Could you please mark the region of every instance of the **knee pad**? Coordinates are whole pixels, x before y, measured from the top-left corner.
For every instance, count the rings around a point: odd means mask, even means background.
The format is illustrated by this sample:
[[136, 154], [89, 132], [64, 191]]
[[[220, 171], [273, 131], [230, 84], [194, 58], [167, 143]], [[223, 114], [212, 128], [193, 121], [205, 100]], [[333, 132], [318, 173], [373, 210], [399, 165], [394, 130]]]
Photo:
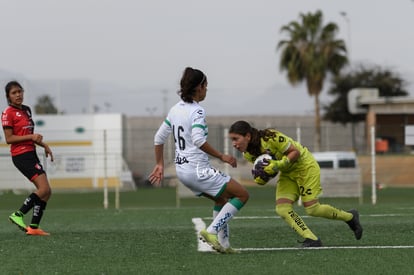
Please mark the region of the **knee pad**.
[[293, 208], [292, 205], [287, 203], [283, 203], [285, 204], [280, 204], [276, 205], [276, 206], [275, 210], [278, 215], [283, 218], [289, 216], [289, 212], [294, 209]]

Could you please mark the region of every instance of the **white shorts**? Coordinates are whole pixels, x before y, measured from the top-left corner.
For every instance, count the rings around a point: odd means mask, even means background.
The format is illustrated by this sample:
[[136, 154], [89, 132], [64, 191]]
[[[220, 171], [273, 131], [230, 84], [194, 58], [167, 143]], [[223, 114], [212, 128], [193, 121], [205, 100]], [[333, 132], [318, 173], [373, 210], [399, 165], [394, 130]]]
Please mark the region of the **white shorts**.
[[212, 167], [205, 168], [200, 168], [192, 170], [176, 169], [176, 172], [179, 179], [184, 185], [194, 192], [195, 195], [199, 196], [203, 193], [207, 194], [211, 196], [215, 197], [221, 194], [224, 189], [226, 184], [230, 181], [231, 177]]

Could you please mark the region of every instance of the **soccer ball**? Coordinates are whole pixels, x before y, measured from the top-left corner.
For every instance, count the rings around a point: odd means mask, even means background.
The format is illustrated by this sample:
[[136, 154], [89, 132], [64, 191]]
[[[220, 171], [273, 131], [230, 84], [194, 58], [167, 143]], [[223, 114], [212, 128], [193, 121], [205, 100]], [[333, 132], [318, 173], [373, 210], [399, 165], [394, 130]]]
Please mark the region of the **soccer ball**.
[[263, 154], [259, 156], [258, 156], [254, 162], [253, 167], [252, 174], [255, 182], [260, 185], [264, 185], [265, 184], [270, 180], [275, 177], [278, 173], [279, 172], [275, 171], [270, 174], [264, 171], [262, 166], [261, 168], [262, 161], [266, 159], [268, 160], [272, 160], [272, 157], [268, 154]]

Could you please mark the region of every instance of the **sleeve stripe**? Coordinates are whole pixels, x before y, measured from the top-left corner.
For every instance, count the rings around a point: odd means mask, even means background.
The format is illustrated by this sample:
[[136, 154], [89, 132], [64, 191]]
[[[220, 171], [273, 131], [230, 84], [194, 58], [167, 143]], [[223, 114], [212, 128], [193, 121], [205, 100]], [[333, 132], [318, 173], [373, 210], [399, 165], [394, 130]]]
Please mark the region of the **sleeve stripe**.
[[204, 130], [208, 127], [200, 124], [195, 124], [191, 126], [193, 127], [191, 128], [200, 128]]
[[167, 125], [171, 127], [171, 123], [167, 120], [169, 119], [165, 119], [164, 121]]

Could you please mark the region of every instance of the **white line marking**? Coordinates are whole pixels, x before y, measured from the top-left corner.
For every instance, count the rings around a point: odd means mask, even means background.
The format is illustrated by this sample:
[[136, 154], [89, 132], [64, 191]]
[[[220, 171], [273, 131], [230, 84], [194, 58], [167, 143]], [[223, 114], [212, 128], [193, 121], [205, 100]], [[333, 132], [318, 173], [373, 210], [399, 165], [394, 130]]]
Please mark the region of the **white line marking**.
[[[306, 248], [296, 247], [262, 248], [241, 248], [235, 249], [241, 251], [276, 251], [299, 250], [323, 250], [346, 249], [414, 249], [414, 245], [409, 245], [405, 246], [338, 246], [316, 247], [312, 247]], [[203, 242], [199, 238], [199, 232], [206, 227], [203, 219], [213, 219], [210, 217], [206, 217], [204, 218], [193, 218], [192, 221], [195, 227], [198, 243], [198, 251], [203, 252], [215, 252], [210, 246]], [[233, 218], [240, 219], [268, 219], [281, 218], [277, 216], [240, 216]], [[371, 215], [364, 215], [372, 217], [407, 216], [403, 214], [373, 214]], [[302, 217], [308, 217], [307, 215]]]
[[320, 247], [311, 247], [307, 248], [293, 247], [268, 248], [240, 248], [237, 250], [244, 251], [275, 251], [296, 250], [323, 250], [344, 249], [414, 249], [414, 245], [410, 246], [342, 246]]
[[[280, 219], [280, 217], [275, 214], [274, 216], [238, 216], [232, 218], [234, 219], [246, 220], [253, 219]], [[360, 217], [398, 217], [407, 216], [411, 216], [414, 214], [371, 214], [369, 215], [360, 215]], [[213, 218], [211, 217], [203, 217], [202, 219], [210, 220]], [[303, 215], [302, 218], [314, 218], [314, 217]]]
[[201, 218], [193, 218], [192, 221], [194, 225], [196, 233], [198, 245], [198, 251], [203, 252], [214, 252], [214, 250], [207, 244], [200, 240], [199, 235], [199, 234], [201, 230], [206, 228], [206, 224], [204, 222]]

